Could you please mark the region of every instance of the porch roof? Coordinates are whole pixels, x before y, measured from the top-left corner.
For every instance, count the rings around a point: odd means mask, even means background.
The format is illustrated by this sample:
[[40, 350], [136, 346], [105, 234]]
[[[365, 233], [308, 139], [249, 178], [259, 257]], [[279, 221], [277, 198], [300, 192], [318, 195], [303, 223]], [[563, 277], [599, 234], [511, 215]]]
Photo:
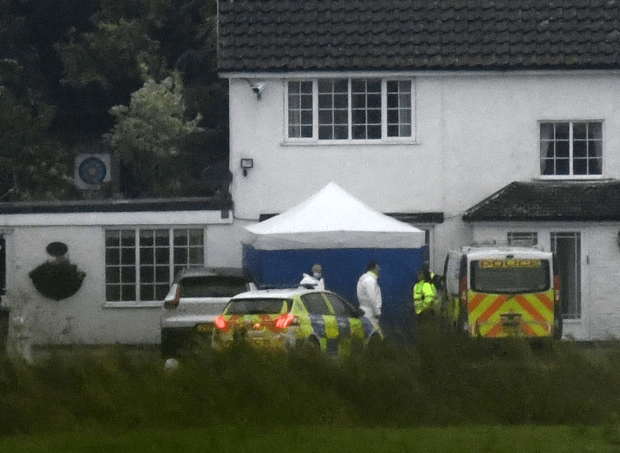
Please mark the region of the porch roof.
[[182, 211], [216, 211], [232, 209], [233, 205], [231, 197], [207, 197], [167, 198], [149, 199], [116, 199], [94, 200], [13, 202], [0, 203], [0, 215], [23, 214], [52, 214], [75, 213], [103, 213], [126, 212], [159, 212]]
[[606, 180], [589, 180], [573, 181], [541, 180], [522, 182], [513, 182], [466, 211], [462, 219], [467, 222], [496, 221], [620, 221], [620, 180], [608, 179]]

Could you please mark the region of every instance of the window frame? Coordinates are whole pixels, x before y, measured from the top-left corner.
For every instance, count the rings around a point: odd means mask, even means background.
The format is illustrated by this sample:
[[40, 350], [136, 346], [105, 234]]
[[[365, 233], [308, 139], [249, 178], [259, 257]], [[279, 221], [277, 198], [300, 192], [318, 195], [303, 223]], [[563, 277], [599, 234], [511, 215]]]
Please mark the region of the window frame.
[[345, 299], [339, 295], [332, 293], [327, 292], [322, 294], [328, 301], [334, 314], [334, 316], [338, 317], [351, 318], [357, 318], [359, 317], [356, 312], [354, 307]]
[[[604, 121], [600, 119], [574, 119], [572, 120], [542, 120], [538, 121], [538, 154], [539, 172], [540, 178], [549, 179], [600, 179], [604, 177]], [[597, 123], [600, 125], [600, 158], [600, 173], [594, 174], [574, 174], [575, 159], [574, 150], [575, 141], [574, 136], [574, 126], [577, 124], [590, 124]], [[568, 156], [569, 172], [566, 174], [545, 174], [544, 171], [545, 166], [544, 161], [549, 160], [553, 162], [557, 161], [557, 156], [550, 159], [543, 157], [543, 135], [542, 130], [543, 124], [549, 124], [554, 125], [563, 124], [567, 124], [569, 128], [568, 147], [569, 145]], [[589, 157], [586, 152], [586, 163]], [[547, 140], [553, 142], [555, 138]]]
[[[206, 228], [198, 226], [182, 226], [123, 226], [104, 228], [104, 297], [104, 307], [160, 307], [163, 300], [177, 272], [182, 268], [192, 266], [204, 266], [206, 259]], [[147, 239], [147, 231], [155, 237], [162, 232], [167, 232], [167, 246], [163, 247], [154, 242], [152, 246], [143, 244], [140, 239]], [[145, 251], [152, 249], [154, 255], [152, 266], [144, 263], [141, 258]], [[158, 263], [156, 256], [158, 249], [166, 249], [167, 259], [167, 264]], [[153, 285], [154, 298], [143, 299], [143, 287]], [[157, 278], [157, 267], [166, 268], [167, 283]], [[108, 245], [109, 235], [115, 232], [119, 235], [118, 246]], [[151, 266], [154, 273], [152, 282], [143, 281], [144, 272]], [[193, 244], [189, 236], [190, 231], [199, 232], [201, 244]], [[120, 300], [110, 297], [109, 293], [115, 285], [120, 288]], [[123, 246], [120, 238], [126, 233], [132, 240], [134, 244]], [[110, 263], [110, 256], [115, 248], [119, 250], [118, 263]], [[176, 236], [180, 232], [186, 232], [187, 239], [183, 245], [174, 240], [181, 236]], [[123, 300], [122, 292], [125, 285], [134, 297]], [[157, 285], [166, 288], [161, 299], [157, 297]], [[179, 250], [185, 250], [185, 259], [181, 262], [177, 260]], [[118, 281], [113, 278], [110, 273], [119, 268]], [[126, 269], [127, 276], [133, 276], [133, 280], [123, 278], [122, 269]], [[127, 256], [123, 259], [121, 252], [124, 248], [127, 252]], [[133, 285], [133, 289], [128, 288]]]
[[539, 245], [538, 231], [508, 231], [506, 235], [507, 243], [508, 246], [515, 246], [535, 247]]
[[[309, 315], [320, 316], [333, 316], [332, 309], [323, 296], [321, 292], [313, 292], [307, 293], [299, 297], [305, 309]], [[311, 310], [311, 308], [318, 308], [315, 306], [318, 301], [321, 306], [321, 311]]]
[[[284, 99], [284, 144], [316, 144], [327, 145], [405, 143], [416, 143], [416, 79], [412, 77], [396, 76], [397, 77], [375, 76], [370, 75], [354, 77], [337, 77], [303, 78], [297, 77], [284, 79], [283, 95]], [[346, 139], [336, 139], [332, 138], [324, 139], [319, 139], [319, 81], [341, 81], [346, 79], [348, 88], [347, 95], [347, 123], [348, 130]], [[373, 81], [379, 81], [381, 85], [381, 126], [381, 138], [367, 138], [359, 139], [353, 138], [354, 119], [353, 114], [354, 107], [352, 98], [353, 94], [352, 89], [354, 81], [368, 82]], [[312, 82], [312, 137], [301, 137], [291, 136], [290, 126], [294, 125], [290, 121], [289, 83], [303, 83]], [[409, 101], [409, 123], [400, 121], [404, 108], [399, 106], [395, 107], [388, 107], [388, 85], [392, 82], [410, 82]], [[388, 127], [396, 127], [400, 129], [407, 126], [410, 130], [410, 136], [388, 136]], [[398, 111], [399, 122], [394, 124], [388, 123], [390, 111]], [[302, 127], [308, 123], [301, 122], [295, 126]]]

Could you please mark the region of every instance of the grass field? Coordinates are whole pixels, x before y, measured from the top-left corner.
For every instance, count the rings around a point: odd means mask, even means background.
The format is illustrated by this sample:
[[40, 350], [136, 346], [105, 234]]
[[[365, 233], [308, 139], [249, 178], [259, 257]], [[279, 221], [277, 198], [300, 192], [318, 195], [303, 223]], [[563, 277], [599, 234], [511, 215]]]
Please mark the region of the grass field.
[[157, 351], [134, 353], [119, 347], [56, 353], [30, 364], [0, 356], [0, 449], [1, 453], [34, 451], [74, 452], [141, 451], [288, 451], [291, 444], [296, 451], [351, 451], [492, 452], [496, 451], [537, 452], [620, 451], [620, 345], [612, 343], [604, 351], [583, 349], [571, 342], [556, 342], [537, 348], [516, 339], [495, 343], [459, 339], [443, 332], [430, 331], [414, 347], [404, 348], [385, 343], [371, 350], [359, 351], [348, 358], [337, 360], [312, 351], [294, 350], [288, 354], [259, 352], [240, 342], [224, 353], [203, 349], [182, 360], [178, 370], [165, 370]]
[[280, 427], [269, 429], [262, 429], [242, 427], [218, 427], [182, 430], [177, 429], [167, 430], [127, 432], [88, 432], [8, 437], [0, 440], [0, 450], [4, 453], [79, 453], [102, 452], [157, 453], [161, 452], [192, 453], [218, 452], [225, 453], [268, 453], [293, 451], [297, 453], [341, 453], [345, 452], [386, 453], [414, 452], [429, 453], [492, 453], [497, 452], [528, 453], [597, 453], [620, 451], [620, 444], [603, 428], [537, 427], [526, 426], [500, 427], [461, 426], [441, 428], [341, 428], [319, 427]]

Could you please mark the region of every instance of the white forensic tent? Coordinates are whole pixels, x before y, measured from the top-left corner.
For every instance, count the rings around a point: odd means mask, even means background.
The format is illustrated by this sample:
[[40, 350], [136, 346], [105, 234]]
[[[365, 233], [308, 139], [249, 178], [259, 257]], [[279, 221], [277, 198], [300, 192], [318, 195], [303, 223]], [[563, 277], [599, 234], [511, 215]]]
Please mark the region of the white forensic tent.
[[323, 248], [420, 248], [424, 246], [425, 236], [423, 231], [410, 225], [390, 217], [369, 207], [346, 192], [334, 182], [330, 183], [306, 200], [283, 213], [260, 223], [245, 228], [253, 235], [249, 243], [256, 248], [266, 250]]
[[304, 272], [308, 272], [313, 264], [319, 263], [323, 266], [326, 288], [338, 292], [356, 306], [356, 286], [359, 276], [365, 272], [368, 261], [375, 260], [381, 267], [380, 284], [383, 296], [383, 319], [393, 325], [405, 318], [411, 303], [411, 292], [418, 271], [424, 263], [425, 233], [419, 229], [374, 210], [352, 196], [332, 182], [314, 195], [283, 213], [262, 222], [245, 227], [249, 232], [249, 240], [243, 244], [243, 265], [261, 286], [292, 286], [299, 282]]

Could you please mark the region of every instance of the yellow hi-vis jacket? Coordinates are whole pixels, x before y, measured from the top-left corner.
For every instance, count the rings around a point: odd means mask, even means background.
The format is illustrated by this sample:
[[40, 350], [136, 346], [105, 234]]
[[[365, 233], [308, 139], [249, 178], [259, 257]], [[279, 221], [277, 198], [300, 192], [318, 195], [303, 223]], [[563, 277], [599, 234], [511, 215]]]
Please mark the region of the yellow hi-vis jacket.
[[415, 310], [418, 315], [430, 309], [436, 310], [438, 304], [436, 287], [432, 283], [425, 281], [420, 281], [414, 286], [413, 295]]

